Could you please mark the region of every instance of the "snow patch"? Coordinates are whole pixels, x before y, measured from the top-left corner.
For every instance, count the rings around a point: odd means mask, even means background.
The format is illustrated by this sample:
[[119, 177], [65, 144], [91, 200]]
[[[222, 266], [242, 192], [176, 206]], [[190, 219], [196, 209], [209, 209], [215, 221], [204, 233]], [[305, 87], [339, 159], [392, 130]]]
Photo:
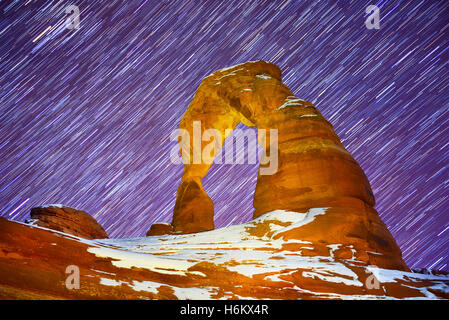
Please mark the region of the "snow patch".
[[30, 219], [32, 218], [28, 219], [24, 222], [27, 224], [33, 226], [37, 226], [37, 221], [38, 223], [39, 219]]
[[316, 216], [326, 214], [326, 210], [329, 208], [312, 208], [306, 213], [305, 214], [304, 218], [298, 221], [293, 223], [287, 227], [282, 228], [281, 230], [277, 231], [273, 234], [273, 238], [274, 237], [279, 234], [282, 233], [298, 228], [313, 221], [314, 220]]
[[[227, 71], [232, 69], [243, 65], [247, 63], [255, 63], [258, 61], [249, 61], [247, 62], [235, 65], [228, 67], [223, 68], [216, 71], [217, 72], [222, 72]], [[212, 75], [215, 73], [211, 74]]]
[[168, 274], [181, 275], [186, 275], [188, 268], [194, 265], [194, 263], [179, 259], [169, 258], [160, 258], [156, 256], [129, 251], [124, 251], [115, 249], [100, 247], [89, 247], [87, 251], [94, 254], [99, 257], [116, 259], [110, 262], [115, 266], [122, 268], [130, 268], [134, 267], [141, 268], [145, 268], [155, 272]]
[[144, 291], [156, 294], [158, 294], [158, 288], [163, 285], [160, 283], [149, 281], [137, 281], [133, 280], [132, 284], [128, 284], [133, 290], [138, 291]]
[[101, 278], [100, 280], [100, 284], [108, 286], [119, 286], [123, 283], [127, 283], [126, 282], [118, 281], [113, 279], [105, 278]]
[[47, 205], [43, 205], [39, 207], [45, 208], [52, 207], [56, 207], [60, 208], [67, 207], [62, 204], [45, 204]]
[[213, 288], [205, 289], [207, 288], [183, 288], [171, 286], [172, 287], [174, 291], [174, 295], [178, 297], [178, 299], [185, 300], [201, 300], [212, 299], [211, 297], [211, 293], [212, 292], [208, 291]]
[[89, 269], [95, 272], [104, 274], [113, 275], [117, 275], [114, 273], [112, 273], [99, 270], [91, 269]]

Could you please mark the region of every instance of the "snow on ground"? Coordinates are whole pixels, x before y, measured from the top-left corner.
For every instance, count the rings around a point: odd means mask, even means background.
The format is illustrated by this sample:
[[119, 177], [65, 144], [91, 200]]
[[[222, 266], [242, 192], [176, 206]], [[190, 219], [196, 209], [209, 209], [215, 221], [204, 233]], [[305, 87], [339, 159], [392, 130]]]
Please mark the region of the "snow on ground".
[[[317, 277], [327, 281], [357, 286], [363, 285], [357, 280], [357, 275], [345, 265], [332, 261], [332, 257], [310, 257], [283, 251], [273, 254], [273, 250], [282, 248], [282, 244], [291, 243], [302, 245], [306, 248], [310, 248], [311, 243], [306, 241], [294, 240], [273, 239], [267, 236], [259, 237], [251, 235], [248, 229], [262, 223], [269, 223], [270, 229], [274, 236], [281, 232], [302, 226], [314, 220], [317, 215], [326, 214], [326, 208], [314, 208], [305, 213], [291, 212], [283, 210], [277, 210], [263, 215], [245, 224], [231, 226], [211, 231], [184, 235], [170, 235], [128, 239], [107, 239], [95, 240], [99, 246], [89, 248], [88, 251], [100, 257], [115, 259], [111, 262], [116, 266], [125, 268], [138, 267], [165, 274], [186, 275], [193, 273], [187, 269], [200, 262], [205, 261], [226, 267], [229, 271], [233, 271], [248, 277], [252, 277], [257, 274], [274, 273], [281, 274], [299, 268], [311, 270], [303, 276]], [[289, 226], [282, 226], [272, 222], [280, 222]]]
[[[332, 252], [339, 248], [342, 244], [329, 244], [330, 256], [326, 257], [319, 257], [302, 256], [298, 253], [294, 254], [290, 251], [279, 251], [284, 243], [292, 243], [303, 245], [303, 249], [309, 248], [313, 249], [310, 242], [295, 240], [272, 239], [283, 232], [300, 227], [314, 220], [316, 216], [326, 214], [326, 208], [314, 208], [302, 213], [279, 210], [267, 213], [247, 223], [210, 231], [193, 234], [156, 236], [143, 238], [125, 239], [103, 239], [94, 241], [98, 245], [87, 250], [101, 257], [107, 257], [115, 259], [112, 263], [118, 267], [129, 268], [135, 266], [166, 274], [187, 275], [191, 273], [188, 269], [197, 263], [204, 261], [224, 266], [229, 270], [250, 277], [259, 274], [276, 273], [263, 278], [268, 281], [285, 281], [278, 276], [289, 274], [299, 268], [308, 270], [302, 273], [303, 277], [317, 278], [328, 282], [339, 283], [349, 286], [359, 287], [363, 286], [354, 272], [344, 264], [333, 260]], [[427, 279], [442, 280], [441, 276], [436, 276], [381, 269], [371, 266], [366, 271], [374, 274], [380, 283], [385, 283], [409, 279], [423, 280]], [[176, 295], [180, 298], [188, 298], [209, 299], [210, 295], [207, 290], [196, 288], [177, 288], [173, 287]], [[261, 223], [269, 224], [271, 236], [266, 235], [259, 237], [252, 235], [249, 230]], [[345, 299], [366, 299], [372, 296], [347, 296], [334, 294], [309, 293], [322, 297]], [[135, 289], [146, 290], [153, 293], [159, 283], [134, 285]], [[422, 289], [427, 298], [436, 298], [426, 289]], [[448, 290], [448, 286], [442, 282], [437, 284]], [[273, 249], [278, 249], [278, 253], [273, 253]], [[307, 293], [305, 290], [298, 288], [299, 291]]]
[[[322, 280], [327, 282], [360, 288], [363, 284], [349, 267], [355, 260], [347, 259], [345, 263], [334, 260], [333, 251], [339, 248], [341, 244], [328, 244], [329, 256], [301, 256], [301, 249], [313, 249], [313, 243], [296, 239], [285, 240], [281, 237], [272, 239], [283, 232], [300, 227], [313, 221], [316, 216], [326, 214], [327, 208], [314, 208], [302, 213], [279, 210], [267, 213], [249, 222], [215, 230], [193, 234], [154, 236], [141, 238], [88, 240], [52, 230], [49, 230], [61, 236], [79, 241], [89, 245], [88, 252], [103, 258], [112, 258], [111, 264], [120, 268], [130, 268], [135, 267], [147, 269], [161, 274], [183, 276], [193, 275], [207, 277], [202, 272], [188, 270], [198, 262], [209, 262], [250, 278], [260, 274], [265, 281], [288, 282], [281, 278], [299, 269], [303, 270], [302, 276]], [[434, 287], [418, 289], [430, 300], [437, 297], [427, 289], [438, 289], [444, 292], [449, 292], [449, 276], [431, 275], [382, 269], [370, 265], [365, 272], [375, 275], [380, 283], [389, 283], [401, 280], [408, 281], [434, 280]], [[116, 281], [113, 274], [109, 274], [100, 270], [92, 270], [97, 273], [101, 284], [108, 286], [117, 286], [126, 285], [137, 291], [157, 293], [160, 286], [165, 284], [149, 281]], [[211, 288], [181, 288], [170, 286], [179, 299], [211, 299]], [[345, 295], [311, 292], [289, 283], [296, 291], [321, 297], [344, 299], [369, 299], [374, 297], [387, 299], [391, 297]], [[261, 224], [268, 225], [269, 229], [265, 235], [257, 236], [250, 231]], [[284, 244], [297, 244], [300, 249], [296, 252], [281, 250]]]

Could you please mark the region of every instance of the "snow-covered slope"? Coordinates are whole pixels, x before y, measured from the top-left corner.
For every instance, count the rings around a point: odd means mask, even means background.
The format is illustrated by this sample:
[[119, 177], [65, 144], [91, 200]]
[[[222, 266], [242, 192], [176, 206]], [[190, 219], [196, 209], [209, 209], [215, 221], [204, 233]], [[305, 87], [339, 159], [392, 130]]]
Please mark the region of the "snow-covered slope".
[[[112, 264], [120, 268], [144, 268], [161, 274], [208, 277], [203, 273], [191, 268], [204, 261], [248, 278], [257, 279], [268, 287], [274, 284], [287, 288], [290, 296], [292, 290], [319, 298], [358, 299], [378, 298], [383, 299], [394, 298], [387, 295], [385, 285], [390, 284], [418, 286], [424, 281], [432, 284], [418, 289], [423, 298], [439, 298], [432, 291], [449, 292], [448, 276], [427, 275], [379, 268], [375, 266], [363, 266], [353, 257], [346, 259], [335, 259], [332, 252], [343, 245], [338, 243], [326, 245], [330, 255], [320, 256], [302, 255], [303, 250], [314, 250], [314, 243], [294, 239], [284, 240], [275, 236], [290, 230], [300, 227], [314, 220], [316, 216], [326, 214], [326, 208], [314, 208], [305, 213], [290, 212], [279, 210], [264, 215], [248, 223], [196, 234], [159, 236], [129, 239], [107, 239], [95, 242], [101, 246], [90, 247], [87, 251], [100, 257], [113, 259]], [[171, 286], [179, 299], [210, 299], [219, 291], [218, 287], [202, 287], [182, 288]], [[163, 283], [150, 281], [127, 283], [114, 281], [114, 277], [102, 276], [102, 282], [108, 285], [128, 285], [136, 290], [155, 292]], [[345, 287], [341, 292], [321, 292], [310, 287], [309, 283], [315, 281], [322, 283], [328, 283], [332, 288]], [[293, 276], [299, 272], [305, 280], [304, 285]], [[235, 295], [230, 292], [220, 298], [230, 298]], [[262, 234], [253, 230], [264, 225]], [[354, 293], [345, 293], [349, 287]], [[288, 249], [290, 246], [294, 251]]]
[[[0, 272], [2, 281], [0, 285], [0, 297], [9, 294], [23, 298], [38, 293], [38, 297], [145, 299], [394, 299], [398, 298], [415, 299], [432, 299], [447, 298], [449, 291], [449, 276], [424, 274], [378, 268], [357, 260], [357, 249], [350, 245], [337, 243], [315, 243], [292, 238], [292, 232], [310, 223], [327, 212], [327, 208], [316, 208], [304, 213], [279, 210], [268, 213], [248, 223], [196, 234], [169, 235], [141, 238], [88, 240], [48, 229], [0, 220]], [[67, 276], [64, 272], [69, 264], [80, 268], [80, 289], [67, 290], [65, 283]], [[343, 258], [335, 254], [345, 248], [350, 254]]]

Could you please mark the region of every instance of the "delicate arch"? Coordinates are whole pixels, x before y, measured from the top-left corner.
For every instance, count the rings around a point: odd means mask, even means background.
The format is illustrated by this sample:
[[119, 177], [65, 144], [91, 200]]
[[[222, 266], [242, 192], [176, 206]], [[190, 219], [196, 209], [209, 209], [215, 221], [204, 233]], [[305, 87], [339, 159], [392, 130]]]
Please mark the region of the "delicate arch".
[[[275, 153], [278, 158], [278, 168], [273, 174], [263, 175], [260, 167], [253, 204], [255, 209], [254, 217], [273, 210], [282, 209], [295, 210], [316, 207], [322, 204], [337, 203], [352, 198], [361, 200], [370, 205], [374, 205], [374, 200], [368, 180], [359, 165], [344, 148], [331, 125], [311, 103], [295, 97], [282, 81], [280, 69], [275, 65], [263, 61], [251, 62], [220, 70], [203, 79], [179, 126], [185, 134], [178, 140], [185, 161], [182, 182], [178, 189], [172, 224], [175, 232], [188, 233], [213, 229], [214, 205], [202, 187], [201, 180], [207, 173], [213, 161], [204, 161], [202, 154], [205, 145], [201, 143], [204, 132], [209, 137], [217, 137], [218, 146], [223, 146], [224, 141], [231, 131], [241, 122], [248, 126], [255, 126], [260, 130], [276, 132], [276, 134], [267, 134], [265, 153], [270, 154]], [[264, 147], [264, 137], [259, 137], [259, 142]], [[207, 130], [214, 130], [215, 134], [207, 134]]]

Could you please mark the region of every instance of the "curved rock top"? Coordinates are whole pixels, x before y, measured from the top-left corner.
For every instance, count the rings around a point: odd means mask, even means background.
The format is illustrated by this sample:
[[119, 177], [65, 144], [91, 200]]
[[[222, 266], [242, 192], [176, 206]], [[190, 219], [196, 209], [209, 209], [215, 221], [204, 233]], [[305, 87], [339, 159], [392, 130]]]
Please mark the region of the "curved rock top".
[[87, 239], [100, 239], [109, 238], [102, 226], [90, 215], [84, 211], [58, 204], [51, 204], [48, 205], [32, 208], [30, 214], [31, 218], [26, 221], [27, 223], [38, 226], [66, 233]]

